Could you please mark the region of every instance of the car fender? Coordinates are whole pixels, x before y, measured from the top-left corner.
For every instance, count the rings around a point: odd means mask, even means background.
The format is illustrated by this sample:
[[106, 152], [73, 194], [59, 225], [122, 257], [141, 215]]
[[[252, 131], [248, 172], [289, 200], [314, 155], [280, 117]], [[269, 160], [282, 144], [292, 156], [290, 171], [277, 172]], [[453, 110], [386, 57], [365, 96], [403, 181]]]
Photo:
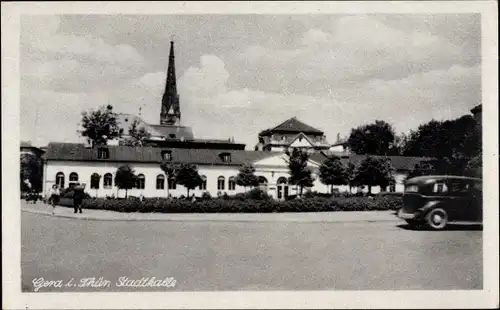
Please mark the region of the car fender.
[[427, 203], [424, 206], [418, 210], [423, 214], [427, 213], [427, 212], [436, 207], [440, 205], [441, 203], [441, 201], [431, 201]]

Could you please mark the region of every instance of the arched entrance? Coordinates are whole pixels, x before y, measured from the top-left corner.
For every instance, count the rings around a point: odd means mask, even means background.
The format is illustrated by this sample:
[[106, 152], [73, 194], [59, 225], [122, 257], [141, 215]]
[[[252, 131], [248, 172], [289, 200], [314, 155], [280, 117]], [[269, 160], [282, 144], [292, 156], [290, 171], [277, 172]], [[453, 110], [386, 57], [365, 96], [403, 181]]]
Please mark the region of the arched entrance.
[[277, 181], [277, 198], [278, 200], [285, 199], [288, 197], [289, 193], [289, 189], [288, 180], [284, 177], [280, 177]]

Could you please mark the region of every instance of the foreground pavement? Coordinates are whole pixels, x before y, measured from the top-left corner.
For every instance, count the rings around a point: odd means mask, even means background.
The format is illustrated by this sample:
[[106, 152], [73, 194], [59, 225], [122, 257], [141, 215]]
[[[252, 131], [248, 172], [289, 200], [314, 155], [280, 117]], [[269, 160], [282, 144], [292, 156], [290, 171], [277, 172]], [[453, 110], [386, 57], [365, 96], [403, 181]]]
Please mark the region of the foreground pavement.
[[84, 209], [82, 214], [75, 214], [72, 208], [64, 207], [56, 207], [54, 215], [52, 206], [43, 203], [31, 204], [22, 201], [21, 206], [23, 212], [26, 212], [59, 217], [87, 220], [122, 221], [200, 221], [225, 222], [229, 221], [234, 222], [380, 222], [384, 221], [395, 222], [399, 221], [394, 211], [375, 211], [357, 212], [353, 211], [345, 212], [312, 212], [290, 213], [188, 213], [184, 214], [180, 213], [125, 213], [112, 211]]
[[[470, 227], [438, 232], [409, 230], [402, 221], [358, 222], [298, 222], [276, 221], [272, 222], [196, 221], [102, 221], [82, 220], [22, 212], [21, 243], [22, 291], [33, 292], [40, 281], [61, 281], [62, 287], [51, 286], [39, 289], [40, 292], [69, 291], [103, 292], [110, 291], [198, 291], [221, 290], [416, 290], [481, 289], [483, 280], [482, 251], [482, 231]], [[175, 286], [140, 287], [142, 277], [154, 277], [172, 284], [175, 278]]]

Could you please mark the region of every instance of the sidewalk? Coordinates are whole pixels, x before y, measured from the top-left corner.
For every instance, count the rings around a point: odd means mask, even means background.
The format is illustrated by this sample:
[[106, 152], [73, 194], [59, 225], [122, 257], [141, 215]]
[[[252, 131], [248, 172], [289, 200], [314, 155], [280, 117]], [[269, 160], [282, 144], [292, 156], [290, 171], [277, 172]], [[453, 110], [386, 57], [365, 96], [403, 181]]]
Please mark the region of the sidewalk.
[[124, 213], [111, 211], [83, 209], [83, 214], [74, 214], [72, 208], [64, 207], [56, 207], [55, 214], [52, 214], [52, 206], [39, 202], [35, 204], [28, 204], [24, 201], [21, 201], [21, 208], [22, 212], [34, 213], [44, 215], [85, 220], [120, 221], [178, 221], [183, 222], [194, 221], [198, 222], [202, 221], [223, 222], [297, 222], [301, 223], [328, 222], [396, 222], [401, 220], [395, 216], [394, 211], [371, 211], [359, 212], [355, 211], [347, 212], [314, 212], [292, 213], [188, 213], [184, 214], [180, 213]]

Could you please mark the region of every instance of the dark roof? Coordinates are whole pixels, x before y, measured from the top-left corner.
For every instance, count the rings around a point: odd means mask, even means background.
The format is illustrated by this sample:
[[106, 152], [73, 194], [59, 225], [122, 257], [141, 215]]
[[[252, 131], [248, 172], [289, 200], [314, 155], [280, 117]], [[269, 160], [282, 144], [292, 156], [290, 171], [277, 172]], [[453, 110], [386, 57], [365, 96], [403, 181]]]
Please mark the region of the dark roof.
[[[152, 136], [157, 137], [164, 137], [168, 139], [174, 139], [193, 140], [194, 136], [191, 127], [168, 125], [162, 125], [148, 124], [139, 117], [131, 114], [125, 113], [117, 113], [117, 121], [122, 129], [124, 130], [124, 134], [128, 134], [129, 127], [134, 121], [138, 121], [138, 127], [145, 127]], [[175, 135], [175, 137], [170, 137], [171, 134]]]
[[[262, 151], [230, 150], [204, 149], [191, 149], [151, 147], [108, 146], [109, 154], [109, 159], [98, 159], [98, 152], [99, 147], [87, 148], [82, 144], [64, 143], [50, 143], [47, 150], [46, 155], [47, 160], [87, 161], [135, 162], [152, 163], [160, 163], [162, 160], [162, 151], [169, 150], [172, 152], [172, 161], [179, 163], [189, 163], [205, 165], [234, 165], [238, 166], [252, 163], [261, 159], [275, 155], [275, 153]], [[223, 153], [231, 153], [231, 162], [223, 162], [219, 155]]]
[[482, 104], [481, 104], [477, 106], [476, 106], [470, 110], [471, 112], [471, 113], [475, 114], [479, 112], [482, 112]]
[[295, 117], [289, 119], [275, 127], [271, 129], [264, 130], [259, 134], [264, 135], [269, 134], [273, 132], [292, 132], [297, 133], [301, 132], [306, 133], [323, 134], [323, 132], [300, 121]]
[[[412, 170], [416, 164], [426, 160], [430, 160], [430, 158], [420, 157], [396, 156], [383, 156], [371, 155], [371, 157], [380, 158], [389, 158], [393, 167], [397, 170]], [[356, 165], [360, 164], [362, 160], [363, 160], [370, 155], [365, 155], [349, 154], [351, 155], [341, 157], [341, 161], [345, 164], [350, 162]], [[310, 159], [321, 164], [328, 156], [321, 152], [320, 153], [316, 153], [311, 156]]]

